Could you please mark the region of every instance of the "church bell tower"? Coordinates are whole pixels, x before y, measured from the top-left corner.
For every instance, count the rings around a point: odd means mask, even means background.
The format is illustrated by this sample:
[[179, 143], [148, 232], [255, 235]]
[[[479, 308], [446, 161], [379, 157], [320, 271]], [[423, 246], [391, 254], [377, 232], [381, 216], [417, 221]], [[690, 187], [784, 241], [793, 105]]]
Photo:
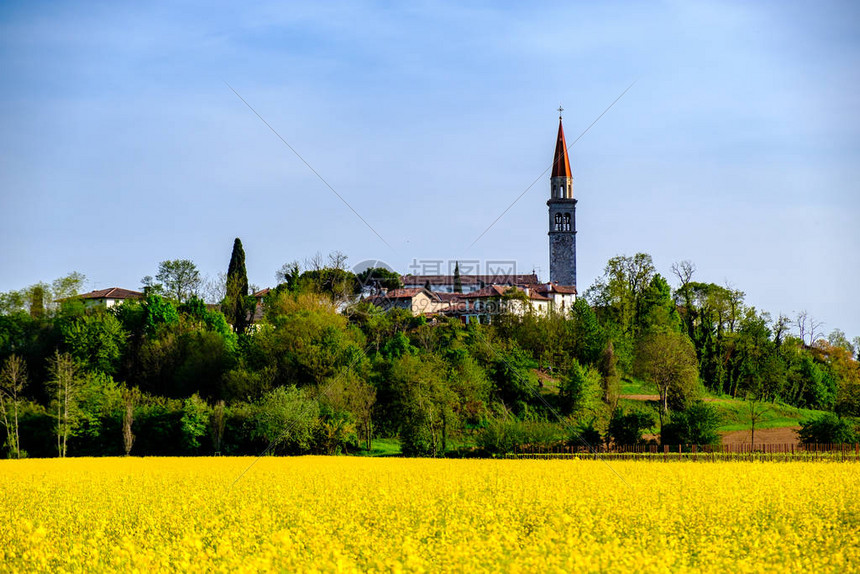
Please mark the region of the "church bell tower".
[[547, 202], [549, 214], [549, 237], [550, 281], [561, 285], [576, 286], [576, 249], [575, 208], [577, 200], [573, 198], [572, 176], [562, 122], [561, 113], [564, 109], [560, 107], [558, 132], [551, 175], [551, 197]]

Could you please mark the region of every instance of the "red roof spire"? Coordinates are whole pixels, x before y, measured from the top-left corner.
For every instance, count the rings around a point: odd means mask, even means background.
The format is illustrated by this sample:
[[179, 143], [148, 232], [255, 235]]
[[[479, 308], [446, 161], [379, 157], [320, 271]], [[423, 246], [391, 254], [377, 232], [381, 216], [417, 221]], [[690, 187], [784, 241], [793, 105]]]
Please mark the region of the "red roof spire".
[[563, 128], [561, 114], [559, 120], [559, 124], [557, 140], [551, 177], [572, 177], [566, 143]]

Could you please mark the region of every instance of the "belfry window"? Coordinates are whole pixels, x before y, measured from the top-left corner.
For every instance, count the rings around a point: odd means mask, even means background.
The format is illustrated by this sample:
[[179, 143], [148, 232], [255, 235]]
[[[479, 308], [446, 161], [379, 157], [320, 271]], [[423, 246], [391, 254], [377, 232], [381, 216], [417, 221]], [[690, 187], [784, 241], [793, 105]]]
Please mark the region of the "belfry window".
[[570, 213], [565, 213], [564, 215], [564, 219], [563, 230], [568, 231], [572, 230], [571, 229], [571, 218]]
[[562, 229], [562, 216], [560, 213], [556, 213], [555, 216], [555, 230], [557, 231], [561, 231]]

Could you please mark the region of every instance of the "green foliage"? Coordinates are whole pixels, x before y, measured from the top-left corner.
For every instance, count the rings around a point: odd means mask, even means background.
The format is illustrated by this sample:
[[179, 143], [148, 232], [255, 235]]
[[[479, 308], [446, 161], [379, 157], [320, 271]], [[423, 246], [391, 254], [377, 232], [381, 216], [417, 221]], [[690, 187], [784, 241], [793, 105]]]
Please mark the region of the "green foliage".
[[44, 316], [45, 312], [45, 300], [47, 296], [45, 288], [41, 285], [34, 285], [29, 292], [29, 311], [32, 318], [38, 319]]
[[602, 378], [599, 372], [593, 367], [584, 367], [574, 359], [570, 367], [563, 376], [560, 388], [560, 398], [564, 413], [569, 414], [576, 418], [587, 416], [594, 417], [603, 409], [603, 389]]
[[[296, 264], [282, 269], [284, 283], [266, 297], [264, 320], [236, 334], [224, 314], [208, 307], [190, 291], [173, 301], [159, 296], [151, 279], [145, 300], [131, 301], [107, 310], [89, 309], [75, 297], [54, 305], [55, 294], [73, 295], [81, 284], [75, 275], [0, 295], [0, 362], [14, 354], [26, 365], [29, 383], [24, 401], [19, 403], [21, 442], [32, 456], [122, 454], [134, 434], [134, 455], [177, 455], [216, 451], [236, 455], [260, 453], [271, 441], [281, 453], [353, 453], [361, 443], [371, 453], [376, 442], [400, 435], [405, 455], [442, 456], [446, 450], [477, 442], [485, 452], [499, 454], [518, 447], [551, 448], [571, 439], [571, 425], [596, 443], [603, 428], [615, 444], [636, 443], [654, 422], [649, 413], [629, 412], [639, 402], [619, 397], [622, 373], [642, 375], [649, 388], [628, 383], [625, 394], [660, 393], [664, 441], [705, 443], [708, 417], [693, 400], [702, 393], [697, 374], [716, 401], [706, 404], [726, 417], [723, 429], [749, 429], [750, 412], [745, 397], [767, 406], [755, 428], [793, 425], [821, 414], [797, 406], [831, 409], [843, 415], [860, 415], [860, 367], [844, 332], [808, 345], [789, 332], [788, 318], [774, 320], [743, 303], [743, 292], [692, 280], [691, 269], [677, 269], [681, 284], [674, 294], [646, 254], [614, 258], [590, 294], [594, 308], [581, 296], [566, 314], [500, 314], [488, 325], [462, 325], [456, 318], [414, 318], [408, 310], [381, 312], [368, 302], [345, 306], [360, 285], [372, 282], [392, 288], [400, 280], [396, 273], [375, 268], [356, 277], [344, 269], [344, 256], [333, 254], [327, 267], [316, 257], [304, 273]], [[237, 279], [229, 294], [243, 293], [241, 244], [236, 242], [229, 273]], [[122, 390], [137, 387], [142, 393], [129, 412]], [[62, 358], [72, 376], [57, 376], [57, 355]], [[30, 295], [41, 288], [42, 312]], [[564, 423], [552, 422], [556, 412], [570, 413]], [[133, 419], [133, 433], [122, 425]]]
[[177, 308], [169, 301], [156, 294], [148, 295], [143, 304], [144, 315], [143, 318], [145, 332], [150, 335], [155, 335], [161, 325], [170, 325], [178, 323], [179, 319], [179, 314]]
[[258, 353], [249, 366], [255, 370], [271, 367], [276, 385], [294, 384], [300, 386], [319, 384], [336, 373], [342, 368], [359, 366], [364, 360], [362, 332], [348, 325], [347, 321], [326, 298], [311, 294], [280, 292], [267, 305], [267, 319], [272, 328], [265, 328], [253, 336]]
[[358, 449], [358, 437], [355, 423], [347, 412], [333, 412], [319, 418], [315, 427], [312, 444], [313, 452], [326, 455], [345, 454]]
[[565, 437], [565, 432], [559, 425], [538, 421], [523, 421], [505, 418], [490, 419], [476, 437], [477, 447], [486, 454], [495, 455], [503, 455], [524, 447], [532, 448], [538, 451], [551, 449], [561, 443]]
[[200, 274], [196, 266], [191, 260], [184, 259], [168, 260], [160, 262], [156, 279], [162, 283], [167, 297], [180, 302], [185, 301], [197, 293], [201, 283]]
[[333, 299], [347, 298], [359, 292], [361, 288], [361, 284], [355, 274], [348, 270], [333, 268], [324, 268], [316, 270], [312, 270], [302, 273], [298, 281], [298, 290], [330, 295]]
[[86, 276], [76, 271], [73, 271], [67, 275], [53, 280], [51, 286], [51, 299], [55, 301], [65, 299], [72, 298], [79, 294], [83, 287], [86, 280]]
[[706, 445], [719, 444], [721, 439], [717, 431], [721, 423], [721, 419], [715, 408], [707, 403], [700, 401], [696, 401], [684, 410], [673, 412], [670, 423], [663, 426], [661, 433], [661, 443], [665, 445]]
[[248, 298], [248, 282], [245, 261], [245, 254], [240, 238], [235, 238], [227, 273], [226, 295], [221, 307], [227, 322], [231, 323], [236, 333], [244, 333], [248, 325], [249, 315], [253, 314], [254, 308], [253, 304]]
[[612, 411], [617, 407], [619, 396], [621, 389], [621, 377], [618, 368], [618, 360], [614, 350], [614, 345], [609, 341], [601, 357], [599, 365], [599, 369], [602, 379], [603, 400]]
[[197, 452], [200, 447], [200, 438], [206, 435], [209, 427], [210, 410], [207, 404], [196, 393], [183, 401], [182, 416], [180, 420], [183, 444], [192, 452]]
[[698, 371], [695, 350], [691, 342], [685, 334], [669, 331], [659, 331], [646, 334], [638, 344], [635, 368], [636, 374], [654, 386], [660, 395], [661, 407], [661, 420], [668, 413], [670, 400], [676, 408], [685, 406], [694, 396], [698, 383]]
[[832, 444], [855, 443], [860, 442], [860, 438], [854, 426], [849, 419], [840, 417], [832, 413], [827, 413], [817, 418], [803, 421], [797, 435], [804, 444]]
[[116, 423], [116, 417], [122, 402], [121, 389], [109, 375], [96, 371], [80, 372], [80, 387], [76, 396], [76, 415], [75, 425], [69, 439], [69, 449], [72, 454], [85, 455], [118, 454], [118, 447], [120, 443], [120, 435]]
[[224, 341], [225, 346], [232, 352], [236, 351], [238, 343], [238, 337], [228, 323], [224, 314], [218, 311], [210, 311], [202, 299], [193, 296], [186, 302], [180, 305], [177, 310], [182, 315], [191, 320], [201, 322], [207, 330], [219, 334]]
[[826, 409], [832, 407], [836, 397], [837, 386], [835, 380], [827, 370], [816, 362], [812, 356], [804, 355], [800, 360], [799, 373], [805, 383], [800, 398], [802, 404], [809, 407]]
[[506, 351], [501, 351], [494, 354], [490, 369], [490, 376], [495, 386], [495, 394], [498, 399], [516, 411], [522, 413], [529, 403], [538, 395], [538, 379], [532, 370], [533, 362], [526, 352], [517, 346], [513, 346]]
[[603, 438], [600, 432], [595, 426], [595, 419], [590, 419], [592, 420], [579, 422], [574, 429], [574, 431], [566, 443], [570, 446], [584, 446], [591, 450], [596, 450], [601, 448], [603, 444]]
[[20, 444], [20, 431], [19, 414], [23, 401], [22, 394], [28, 382], [28, 377], [26, 364], [21, 357], [13, 354], [7, 358], [0, 370], [0, 414], [6, 437], [4, 442], [9, 458], [22, 458], [22, 450]]
[[371, 287], [390, 290], [397, 289], [402, 287], [402, 282], [400, 278], [400, 274], [383, 267], [373, 267], [365, 270], [357, 274], [356, 278], [362, 286]]
[[72, 355], [89, 370], [103, 372], [107, 374], [115, 374], [118, 370], [126, 342], [127, 334], [123, 329], [121, 322], [112, 314], [99, 310], [94, 313], [81, 316], [69, 323], [62, 326], [62, 330], [64, 341]]
[[56, 421], [57, 453], [59, 457], [65, 457], [68, 451], [68, 441], [77, 433], [82, 417], [80, 404], [83, 381], [79, 375], [78, 368], [70, 354], [55, 351], [54, 355], [49, 361], [50, 378], [46, 385], [51, 397], [51, 405]]
[[19, 290], [15, 290], [0, 294], [0, 315], [9, 315], [24, 311], [28, 311], [32, 318], [41, 318], [49, 311], [56, 310], [58, 301], [64, 302], [78, 294], [86, 279], [82, 273], [73, 272], [65, 276], [54, 280], [51, 285], [41, 282]]
[[280, 386], [268, 393], [255, 405], [253, 436], [264, 439], [274, 450], [291, 453], [305, 452], [310, 449], [319, 412], [318, 402], [308, 396], [307, 392], [294, 386], [286, 387]]
[[586, 298], [595, 305], [602, 323], [609, 325], [610, 331], [616, 333], [619, 338], [636, 340], [639, 334], [647, 326], [646, 317], [649, 310], [648, 302], [653, 302], [657, 295], [651, 287], [652, 281], [655, 276], [655, 270], [651, 256], [644, 253], [638, 253], [633, 256], [618, 256], [611, 258], [604, 269], [604, 273], [586, 293]]
[[26, 294], [23, 290], [18, 290], [16, 291], [12, 291], [0, 293], [0, 314], [5, 315], [10, 315], [14, 313], [22, 312], [25, 308]]
[[405, 355], [417, 355], [418, 349], [411, 344], [408, 338], [403, 332], [397, 332], [385, 343], [381, 350], [382, 356], [389, 360], [399, 358]]
[[567, 334], [572, 344], [572, 354], [582, 362], [586, 364], [595, 364], [598, 360], [607, 343], [607, 337], [594, 311], [584, 298], [577, 298], [571, 309], [569, 329]]
[[643, 443], [642, 434], [653, 427], [655, 422], [653, 416], [649, 413], [638, 410], [634, 410], [627, 412], [620, 408], [613, 411], [608, 427], [607, 434], [614, 444], [618, 446], [625, 445], [638, 445]]
[[408, 456], [442, 456], [447, 448], [448, 434], [455, 425], [457, 417], [453, 407], [455, 396], [448, 384], [444, 372], [444, 366], [437, 358], [430, 356], [424, 358], [413, 355], [405, 355], [393, 360], [389, 375], [399, 420], [402, 453]]
[[641, 309], [639, 316], [639, 332], [656, 331], [680, 331], [682, 323], [672, 296], [671, 288], [668, 283], [660, 274], [656, 274], [651, 279], [642, 296]]

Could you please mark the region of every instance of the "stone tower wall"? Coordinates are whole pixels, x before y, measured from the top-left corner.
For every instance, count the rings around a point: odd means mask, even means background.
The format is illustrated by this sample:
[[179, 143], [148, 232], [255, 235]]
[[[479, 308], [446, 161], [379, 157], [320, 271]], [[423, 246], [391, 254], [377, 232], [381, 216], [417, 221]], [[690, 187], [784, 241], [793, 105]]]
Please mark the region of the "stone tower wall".
[[576, 199], [552, 199], [547, 202], [549, 209], [550, 281], [565, 285], [576, 286], [576, 244], [575, 211]]

